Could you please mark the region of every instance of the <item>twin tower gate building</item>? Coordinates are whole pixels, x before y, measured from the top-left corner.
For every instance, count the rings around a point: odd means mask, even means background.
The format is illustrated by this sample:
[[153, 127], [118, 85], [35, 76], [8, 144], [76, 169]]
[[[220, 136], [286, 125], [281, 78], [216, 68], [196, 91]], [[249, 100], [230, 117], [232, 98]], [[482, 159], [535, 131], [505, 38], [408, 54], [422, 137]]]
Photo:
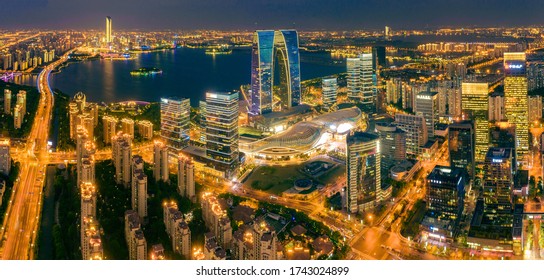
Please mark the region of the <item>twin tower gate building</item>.
[[252, 52], [251, 79], [251, 102], [250, 111], [252, 115], [259, 115], [268, 113], [274, 111], [280, 111], [300, 104], [301, 100], [301, 88], [300, 63], [298, 33], [294, 30], [262, 30], [254, 32]]

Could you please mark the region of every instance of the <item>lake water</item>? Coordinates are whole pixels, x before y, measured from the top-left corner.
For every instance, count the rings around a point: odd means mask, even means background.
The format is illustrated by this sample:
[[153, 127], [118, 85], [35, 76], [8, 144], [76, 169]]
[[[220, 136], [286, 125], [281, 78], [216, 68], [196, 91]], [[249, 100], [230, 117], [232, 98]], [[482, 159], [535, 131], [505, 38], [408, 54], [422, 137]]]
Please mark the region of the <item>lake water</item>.
[[[130, 60], [96, 60], [73, 63], [56, 74], [52, 76], [52, 88], [57, 88], [71, 96], [80, 91], [85, 93], [89, 101], [96, 102], [111, 102], [131, 100], [158, 101], [161, 97], [174, 96], [191, 98], [191, 105], [197, 106], [199, 100], [203, 100], [207, 90], [228, 90], [239, 89], [241, 85], [250, 83], [250, 73], [251, 55], [249, 49], [235, 50], [229, 55], [206, 55], [204, 49], [179, 48], [180, 49], [138, 54], [136, 59]], [[345, 72], [345, 65], [341, 63], [335, 63], [328, 53], [301, 53], [301, 74], [303, 80], [315, 78]], [[142, 67], [155, 67], [163, 70], [162, 74], [154, 76], [131, 76], [130, 71]], [[25, 77], [16, 82], [27, 84], [35, 84], [34, 78]]]

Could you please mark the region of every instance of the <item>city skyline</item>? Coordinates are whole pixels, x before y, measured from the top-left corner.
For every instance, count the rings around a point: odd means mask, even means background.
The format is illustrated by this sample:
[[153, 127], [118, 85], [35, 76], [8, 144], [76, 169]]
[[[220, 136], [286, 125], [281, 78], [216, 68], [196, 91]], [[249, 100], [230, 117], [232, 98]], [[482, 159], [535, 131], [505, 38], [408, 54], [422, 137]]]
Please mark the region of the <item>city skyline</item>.
[[[472, 1], [468, 0], [452, 1], [405, 1], [389, 0], [385, 1], [367, 0], [363, 1], [347, 0], [337, 2], [332, 5], [325, 0], [313, 1], [308, 0], [286, 1], [237, 1], [233, 0], [223, 1], [186, 1], [164, 0], [156, 1], [151, 5], [145, 0], [140, 6], [132, 0], [111, 1], [101, 0], [90, 1], [36, 0], [2, 1], [0, 12], [5, 20], [2, 24], [3, 28], [12, 29], [16, 28], [73, 29], [101, 29], [100, 25], [95, 19], [110, 16], [116, 21], [117, 30], [211, 29], [224, 30], [246, 30], [294, 28], [301, 30], [340, 30], [383, 29], [384, 25], [390, 26], [393, 30], [409, 28], [423, 29], [439, 27], [456, 27], [525, 26], [540, 25], [538, 18], [544, 11], [538, 0], [504, 1]], [[12, 11], [25, 10], [25, 23], [19, 22], [19, 14]], [[360, 18], [360, 13], [366, 11], [365, 16]]]
[[[232, 0], [191, 2], [160, 0], [148, 5], [146, 16], [160, 15], [161, 20], [146, 21], [138, 1], [108, 3], [99, 0], [88, 3], [85, 15], [102, 24], [95, 30], [0, 30], [0, 153], [0, 259], [111, 260], [375, 260], [421, 259], [425, 260], [544, 259], [544, 226], [541, 222], [544, 206], [544, 28], [468, 28], [442, 29], [432, 20], [438, 15], [447, 21], [461, 6], [465, 17], [476, 20], [483, 2], [445, 1], [423, 1], [408, 4], [398, 1], [344, 1], [331, 5], [319, 0], [308, 6], [306, 0], [247, 3]], [[241, 25], [251, 17], [229, 21], [222, 18], [232, 12], [257, 14], [264, 22], [288, 24], [287, 16], [311, 26], [313, 16], [332, 29], [335, 16], [343, 16], [340, 24], [355, 26], [381, 15], [385, 21], [403, 8], [396, 25], [375, 20], [377, 31], [324, 31], [302, 32], [299, 24], [277, 28], [254, 26], [245, 31], [200, 30], [177, 32], [123, 31], [123, 26], [132, 26], [135, 17], [145, 24], [169, 28], [171, 11], [181, 9], [214, 23], [223, 22], [222, 27]], [[73, 10], [80, 0], [67, 3], [58, 17], [59, 26], [80, 13]], [[58, 1], [27, 0], [21, 4], [45, 10], [57, 7]], [[415, 14], [429, 23], [429, 30], [409, 29]], [[509, 1], [497, 1], [485, 12], [492, 15], [497, 7], [514, 7]], [[359, 21], [349, 21], [354, 9], [370, 17]], [[526, 12], [534, 2], [529, 0], [517, 4]], [[217, 8], [224, 8], [219, 17], [209, 17]], [[203, 21], [187, 18], [195, 27]]]

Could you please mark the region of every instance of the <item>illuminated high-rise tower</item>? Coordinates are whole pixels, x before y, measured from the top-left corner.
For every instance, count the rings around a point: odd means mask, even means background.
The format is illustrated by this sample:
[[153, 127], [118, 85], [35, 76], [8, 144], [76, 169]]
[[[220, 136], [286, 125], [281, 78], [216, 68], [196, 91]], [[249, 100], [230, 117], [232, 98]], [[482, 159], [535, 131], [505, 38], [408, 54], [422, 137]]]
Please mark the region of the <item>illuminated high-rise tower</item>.
[[208, 164], [212, 166], [217, 170], [223, 172], [225, 177], [231, 179], [236, 175], [239, 164], [239, 150], [238, 146], [239, 136], [238, 126], [239, 108], [238, 102], [239, 98], [239, 91], [233, 91], [229, 92], [206, 92], [206, 157], [210, 160]]
[[[259, 30], [254, 33], [253, 40], [252, 54], [251, 77], [251, 108], [250, 110], [253, 115], [265, 114], [273, 111], [292, 107], [300, 104], [301, 98], [299, 48], [298, 33], [294, 30]], [[274, 96], [279, 97], [279, 103], [275, 102]], [[279, 79], [275, 79], [276, 69], [279, 75]]]
[[529, 149], [528, 105], [528, 93], [526, 71], [526, 58], [525, 53], [518, 52], [516, 53], [504, 53], [504, 67], [505, 71], [504, 86], [505, 112], [505, 116], [509, 123], [515, 125], [515, 137], [516, 159], [518, 163], [526, 162]]
[[355, 58], [347, 58], [346, 62], [347, 72], [347, 80], [348, 98], [352, 101], [362, 104], [366, 113], [376, 111], [376, 97], [377, 95], [375, 83], [375, 73], [373, 67], [373, 53], [364, 53]]
[[111, 43], [112, 41], [112, 20], [110, 16], [107, 16], [106, 19], [106, 43]]
[[183, 148], [187, 147], [189, 142], [190, 116], [190, 99], [186, 98], [161, 98], [161, 137], [171, 153], [178, 154]]
[[364, 132], [352, 132], [346, 137], [347, 155], [346, 161], [347, 193], [347, 210], [351, 213], [357, 213], [373, 207], [380, 187], [381, 177], [381, 160], [379, 138], [377, 135]]
[[487, 83], [462, 83], [462, 104], [463, 116], [467, 119], [474, 121], [474, 137], [475, 135], [474, 155], [476, 163], [484, 163], [489, 146], [489, 132], [488, 109], [488, 101], [489, 89]]

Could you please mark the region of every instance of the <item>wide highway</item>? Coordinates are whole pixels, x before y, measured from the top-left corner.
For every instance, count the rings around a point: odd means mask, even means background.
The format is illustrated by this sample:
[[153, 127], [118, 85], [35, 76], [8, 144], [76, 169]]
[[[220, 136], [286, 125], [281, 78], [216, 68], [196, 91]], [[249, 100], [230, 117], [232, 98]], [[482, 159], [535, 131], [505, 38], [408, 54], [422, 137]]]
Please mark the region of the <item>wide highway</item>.
[[26, 152], [22, 153], [19, 159], [21, 166], [19, 177], [14, 186], [14, 191], [11, 204], [8, 210], [8, 215], [2, 226], [2, 239], [1, 258], [5, 260], [20, 260], [33, 259], [34, 252], [33, 248], [36, 244], [36, 235], [39, 224], [41, 210], [42, 192], [44, 184], [44, 174], [48, 158], [47, 144], [52, 117], [53, 95], [49, 85], [49, 77], [52, 71], [67, 59], [70, 51], [58, 60], [45, 67], [38, 77], [38, 89], [40, 93], [40, 101], [32, 127], [25, 148]]

